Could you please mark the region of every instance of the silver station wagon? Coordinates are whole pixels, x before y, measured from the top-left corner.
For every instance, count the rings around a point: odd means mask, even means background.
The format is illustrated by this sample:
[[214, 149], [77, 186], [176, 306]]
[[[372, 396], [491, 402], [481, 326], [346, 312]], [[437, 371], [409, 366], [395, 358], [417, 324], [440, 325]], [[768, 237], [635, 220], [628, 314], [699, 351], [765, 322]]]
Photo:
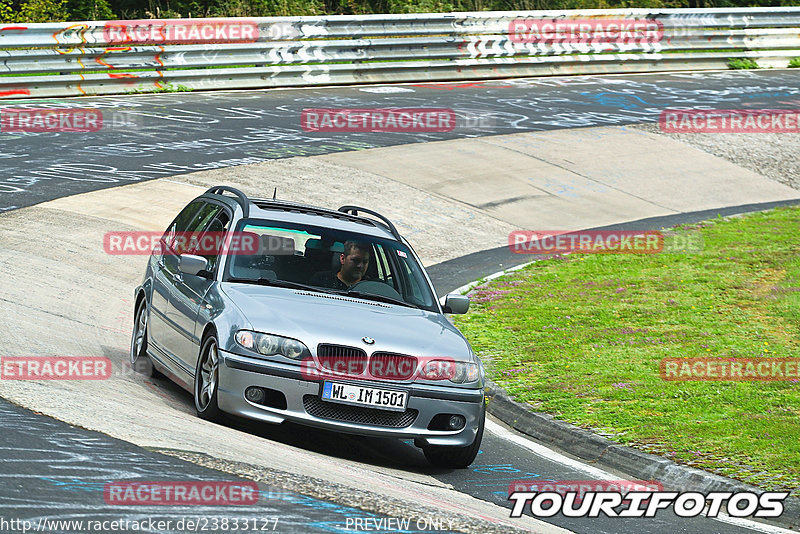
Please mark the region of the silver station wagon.
[[333, 210], [273, 199], [253, 199], [232, 187], [215, 186], [188, 204], [175, 218], [150, 256], [143, 282], [135, 291], [135, 314], [130, 356], [132, 366], [141, 373], [162, 373], [193, 394], [198, 416], [218, 421], [228, 414], [276, 424], [286, 421], [353, 434], [412, 439], [433, 466], [467, 468], [479, 451], [485, 421], [484, 368], [463, 336], [444, 314], [467, 312], [469, 298], [450, 293], [440, 303], [416, 253], [388, 219], [371, 210], [350, 205]]

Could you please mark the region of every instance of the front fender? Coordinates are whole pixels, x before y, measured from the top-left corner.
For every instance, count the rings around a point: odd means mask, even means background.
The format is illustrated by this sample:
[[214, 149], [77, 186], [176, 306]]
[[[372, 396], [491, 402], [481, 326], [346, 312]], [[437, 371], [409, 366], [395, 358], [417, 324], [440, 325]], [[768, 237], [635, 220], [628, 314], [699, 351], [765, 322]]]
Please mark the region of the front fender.
[[220, 290], [219, 285], [215, 283], [209, 289], [200, 308], [196, 322], [195, 335], [200, 344], [207, 333], [213, 329], [216, 333], [218, 345], [222, 350], [231, 351], [236, 344], [234, 336], [237, 331], [243, 329], [252, 329], [252, 325], [239, 308]]

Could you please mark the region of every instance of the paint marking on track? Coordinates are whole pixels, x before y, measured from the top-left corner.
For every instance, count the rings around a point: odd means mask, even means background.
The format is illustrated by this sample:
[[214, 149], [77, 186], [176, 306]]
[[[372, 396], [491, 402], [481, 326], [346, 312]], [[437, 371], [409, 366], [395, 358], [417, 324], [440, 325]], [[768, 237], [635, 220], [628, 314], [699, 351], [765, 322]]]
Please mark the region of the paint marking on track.
[[[491, 420], [487, 419], [486, 424], [486, 430], [501, 438], [514, 443], [546, 459], [585, 473], [600, 480], [618, 480], [622, 477], [583, 463], [577, 460], [570, 458], [544, 446], [512, 432]], [[794, 531], [742, 518], [735, 518], [720, 513], [719, 517], [711, 518], [723, 523], [768, 534], [797, 534]]]

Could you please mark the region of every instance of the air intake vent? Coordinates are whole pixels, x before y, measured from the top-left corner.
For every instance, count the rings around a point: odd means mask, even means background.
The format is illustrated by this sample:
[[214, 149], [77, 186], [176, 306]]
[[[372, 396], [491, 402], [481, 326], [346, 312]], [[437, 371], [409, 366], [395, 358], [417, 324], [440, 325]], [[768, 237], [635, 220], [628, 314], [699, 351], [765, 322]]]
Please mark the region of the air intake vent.
[[300, 295], [317, 297], [343, 301], [352, 302], [380, 307], [385, 308], [390, 308], [390, 306], [384, 304], [371, 301], [361, 300], [339, 296], [322, 293], [300, 291], [296, 291], [296, 294]]
[[350, 406], [327, 402], [314, 395], [304, 395], [303, 404], [307, 413], [315, 417], [359, 424], [385, 427], [402, 428], [412, 425], [418, 415], [418, 411], [414, 409], [408, 409], [404, 412], [387, 411], [383, 410]]

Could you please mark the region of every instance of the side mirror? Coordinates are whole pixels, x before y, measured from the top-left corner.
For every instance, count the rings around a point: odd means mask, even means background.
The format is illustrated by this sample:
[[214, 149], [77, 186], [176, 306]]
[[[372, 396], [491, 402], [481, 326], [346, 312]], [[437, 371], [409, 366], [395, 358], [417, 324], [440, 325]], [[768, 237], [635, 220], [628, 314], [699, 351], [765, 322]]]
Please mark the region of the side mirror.
[[181, 254], [178, 268], [183, 273], [196, 276], [203, 276], [208, 274], [206, 270], [208, 266], [208, 261], [204, 258], [200, 256], [188, 254]]
[[445, 301], [443, 305], [443, 309], [444, 313], [461, 314], [467, 313], [470, 303], [469, 297], [456, 293], [451, 293], [445, 296]]

